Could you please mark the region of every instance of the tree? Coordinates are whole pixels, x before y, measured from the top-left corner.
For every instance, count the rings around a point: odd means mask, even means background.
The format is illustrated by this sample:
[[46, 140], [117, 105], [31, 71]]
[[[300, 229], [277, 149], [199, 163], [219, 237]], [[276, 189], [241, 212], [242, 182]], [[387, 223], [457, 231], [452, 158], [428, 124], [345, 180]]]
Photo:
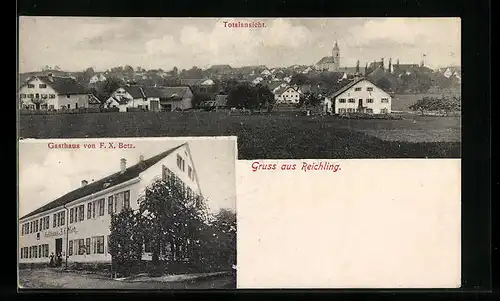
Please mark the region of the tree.
[[205, 201], [201, 197], [190, 192], [182, 181], [175, 174], [162, 179], [158, 179], [145, 189], [145, 194], [139, 198], [139, 211], [142, 217], [144, 230], [148, 235], [149, 243], [151, 244], [152, 258], [154, 264], [168, 256], [168, 260], [177, 261], [191, 257], [195, 255], [196, 245], [199, 241], [200, 237], [199, 232], [208, 217]]
[[391, 73], [392, 73], [392, 58], [390, 58], [389, 61], [388, 68], [388, 72]]
[[178, 68], [174, 66], [171, 72], [171, 73], [173, 77], [177, 77], [178, 75]]
[[367, 76], [368, 75], [367, 70], [368, 72], [368, 63], [365, 64], [364, 75]]
[[244, 109], [242, 108], [251, 109], [258, 107], [257, 98], [253, 88], [248, 83], [242, 83], [244, 84], [239, 84], [230, 91], [227, 98], [227, 105], [231, 107], [235, 107], [239, 109]]
[[380, 66], [382, 70], [385, 70], [384, 62], [384, 58], [381, 58], [381, 62]]
[[120, 213], [112, 215], [111, 219], [109, 243], [109, 252], [112, 257], [112, 266], [114, 267], [114, 271], [122, 274], [129, 275], [134, 262], [141, 259], [142, 255], [142, 242], [144, 234], [142, 230], [141, 220], [141, 216], [129, 208], [124, 208]]
[[256, 86], [257, 92], [257, 100], [259, 108], [263, 108], [265, 107], [270, 112], [273, 108], [275, 103], [275, 99], [274, 95], [267, 86], [261, 85], [260, 84]]
[[379, 78], [376, 82], [376, 85], [382, 89], [386, 91], [391, 90], [392, 86], [392, 84], [390, 80], [384, 76], [384, 77]]
[[[356, 67], [356, 74], [359, 74], [360, 72], [360, 62], [361, 61], [357, 60]], [[365, 69], [366, 71], [366, 68]]]
[[197, 107], [199, 106], [201, 102], [206, 101], [212, 100], [213, 96], [213, 94], [208, 92], [195, 92], [192, 99], [192, 106], [196, 108]]
[[126, 65], [125, 67], [124, 65], [123, 71], [125, 74], [130, 75], [134, 74], [134, 70], [133, 67], [129, 66], [131, 65]]
[[309, 78], [304, 74], [300, 73], [296, 73], [298, 74], [293, 75], [290, 82], [290, 85], [300, 85], [309, 84], [310, 82]]
[[95, 74], [94, 68], [90, 67], [88, 68], [83, 72], [83, 76], [86, 82], [87, 82], [87, 84], [91, 77], [93, 77]]

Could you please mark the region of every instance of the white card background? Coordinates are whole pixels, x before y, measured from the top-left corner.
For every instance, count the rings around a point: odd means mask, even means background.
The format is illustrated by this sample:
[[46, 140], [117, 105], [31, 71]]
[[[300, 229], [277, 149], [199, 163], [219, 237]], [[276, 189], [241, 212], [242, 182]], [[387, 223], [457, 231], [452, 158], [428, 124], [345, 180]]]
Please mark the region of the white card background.
[[237, 207], [238, 229], [237, 262], [237, 288], [455, 288], [460, 286], [461, 264], [461, 176], [459, 159], [395, 159], [371, 160], [259, 160], [263, 163], [296, 163], [299, 169], [304, 161], [312, 163], [328, 161], [332, 164], [341, 164], [340, 172], [324, 171], [261, 171], [253, 172], [251, 166], [254, 161], [237, 160]]

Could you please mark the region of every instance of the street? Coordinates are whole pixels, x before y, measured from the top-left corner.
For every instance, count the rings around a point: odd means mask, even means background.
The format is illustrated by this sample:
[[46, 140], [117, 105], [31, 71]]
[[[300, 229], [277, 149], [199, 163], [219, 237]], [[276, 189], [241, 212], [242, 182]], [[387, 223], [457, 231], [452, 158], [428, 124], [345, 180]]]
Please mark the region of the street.
[[167, 282], [158, 282], [154, 281], [142, 282], [133, 282], [113, 280], [100, 275], [90, 274], [81, 274], [74, 272], [67, 272], [47, 268], [49, 269], [23, 270], [19, 270], [19, 284], [20, 288], [29, 288], [52, 289], [56, 288], [63, 289], [135, 289], [167, 289], [231, 289], [236, 288], [236, 277], [224, 275], [216, 277], [205, 278], [189, 281]]

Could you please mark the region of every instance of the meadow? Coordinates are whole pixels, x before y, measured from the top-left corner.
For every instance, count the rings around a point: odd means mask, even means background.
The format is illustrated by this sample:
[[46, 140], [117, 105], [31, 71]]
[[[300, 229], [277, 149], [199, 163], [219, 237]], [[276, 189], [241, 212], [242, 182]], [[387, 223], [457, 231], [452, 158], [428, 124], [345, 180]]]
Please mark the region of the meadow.
[[290, 114], [253, 115], [238, 116], [230, 115], [226, 112], [129, 112], [124, 113], [57, 114], [51, 115], [19, 115], [19, 135], [23, 138], [79, 138], [118, 137], [163, 137], [186, 136], [221, 136], [225, 135], [238, 136], [238, 159], [293, 159], [308, 158], [312, 159], [333, 158], [460, 158], [460, 117], [436, 117], [408, 114], [401, 120], [365, 120], [341, 119], [335, 116], [298, 116]]

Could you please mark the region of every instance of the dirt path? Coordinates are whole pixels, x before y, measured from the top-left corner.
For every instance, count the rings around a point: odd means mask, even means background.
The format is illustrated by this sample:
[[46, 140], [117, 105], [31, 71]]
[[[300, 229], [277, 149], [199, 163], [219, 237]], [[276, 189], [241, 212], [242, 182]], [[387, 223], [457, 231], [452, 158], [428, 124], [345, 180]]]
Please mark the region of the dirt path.
[[192, 281], [176, 282], [163, 283], [161, 282], [130, 282], [113, 280], [102, 276], [90, 274], [80, 274], [73, 272], [65, 272], [49, 269], [41, 269], [39, 270], [21, 270], [19, 274], [19, 283], [21, 288], [38, 288], [47, 289], [51, 288], [70, 289], [211, 289], [236, 288], [236, 282], [234, 277], [228, 276], [213, 277], [205, 279], [200, 279]]

